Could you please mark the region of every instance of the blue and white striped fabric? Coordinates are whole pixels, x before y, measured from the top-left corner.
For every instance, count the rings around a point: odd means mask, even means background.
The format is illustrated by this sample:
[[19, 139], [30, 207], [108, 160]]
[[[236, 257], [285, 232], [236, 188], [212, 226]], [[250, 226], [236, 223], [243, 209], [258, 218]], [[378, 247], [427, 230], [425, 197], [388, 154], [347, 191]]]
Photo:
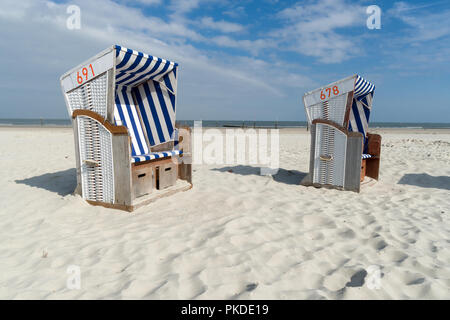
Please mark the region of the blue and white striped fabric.
[[167, 87], [158, 82], [151, 80], [143, 83], [133, 89], [139, 111], [142, 116], [142, 120], [151, 146], [157, 145], [165, 142], [173, 140], [172, 137], [174, 131], [175, 117], [175, 97]]
[[116, 125], [123, 125], [127, 127], [131, 138], [132, 156], [141, 155], [149, 153], [149, 148], [146, 141], [144, 131], [141, 124], [130, 88], [125, 87], [121, 87], [116, 93], [114, 116], [115, 117]]
[[[115, 47], [116, 51], [116, 72], [115, 76], [116, 80], [116, 85], [121, 86], [134, 86], [140, 83], [151, 79], [155, 81], [159, 81], [177, 68], [178, 64], [170, 61], [152, 56], [116, 45]], [[173, 93], [176, 94], [176, 76], [174, 76], [174, 83], [171, 83]]]
[[171, 157], [175, 155], [181, 155], [183, 151], [177, 150], [171, 150], [173, 151], [155, 152], [139, 156], [133, 156], [132, 159], [132, 163], [136, 163], [139, 162], [152, 160], [162, 158]]
[[362, 159], [365, 159], [372, 158], [372, 155], [368, 154], [362, 154]]
[[157, 159], [163, 157], [169, 157], [180, 152], [172, 151], [152, 153], [150, 148], [163, 143], [174, 140], [175, 121], [176, 117], [175, 108], [177, 85], [177, 70], [178, 64], [159, 58], [119, 46], [115, 46], [116, 56], [116, 68], [115, 73], [116, 91], [114, 117], [117, 125], [125, 125], [128, 129], [131, 137], [132, 153], [132, 162], [136, 162]]
[[361, 100], [353, 99], [352, 108], [351, 106], [349, 121], [349, 131], [356, 132], [361, 132], [365, 137], [367, 134], [371, 108], [372, 105], [373, 93], [369, 93], [364, 97]]
[[355, 81], [354, 97], [352, 105], [350, 112], [349, 122], [348, 127], [349, 131], [356, 132], [362, 132], [364, 139], [364, 153], [367, 149], [367, 136], [369, 120], [375, 86], [358, 75]]
[[356, 82], [355, 80], [354, 96], [357, 98], [363, 97], [364, 96], [371, 92], [373, 92], [375, 88], [375, 86], [371, 83], [362, 78], [361, 76], [357, 75]]

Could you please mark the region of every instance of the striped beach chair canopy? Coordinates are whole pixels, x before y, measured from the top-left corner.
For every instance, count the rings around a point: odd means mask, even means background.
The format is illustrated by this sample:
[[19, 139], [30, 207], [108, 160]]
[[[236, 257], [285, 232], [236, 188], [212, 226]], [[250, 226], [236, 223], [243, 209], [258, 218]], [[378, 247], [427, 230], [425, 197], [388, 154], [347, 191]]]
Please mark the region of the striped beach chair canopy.
[[178, 64], [173, 62], [116, 45], [115, 50], [115, 84], [116, 88], [114, 117], [117, 125], [125, 125], [129, 130], [131, 138], [133, 162], [143, 161], [166, 157], [181, 153], [177, 150], [171, 150], [164, 152], [152, 153], [149, 148], [174, 140], [175, 134], [177, 75]]
[[366, 154], [367, 148], [367, 137], [370, 114], [372, 106], [373, 95], [375, 88], [374, 84], [373, 84], [363, 78], [357, 74], [355, 81], [354, 93], [354, 97], [351, 109], [349, 118], [348, 127], [349, 131], [356, 132], [362, 132], [364, 139], [364, 151]]
[[351, 112], [350, 110], [349, 127], [349, 131], [355, 131], [363, 133], [364, 136], [366, 136], [368, 127], [370, 113], [372, 106], [373, 93], [375, 88], [375, 86], [358, 75], [355, 82], [354, 97]]

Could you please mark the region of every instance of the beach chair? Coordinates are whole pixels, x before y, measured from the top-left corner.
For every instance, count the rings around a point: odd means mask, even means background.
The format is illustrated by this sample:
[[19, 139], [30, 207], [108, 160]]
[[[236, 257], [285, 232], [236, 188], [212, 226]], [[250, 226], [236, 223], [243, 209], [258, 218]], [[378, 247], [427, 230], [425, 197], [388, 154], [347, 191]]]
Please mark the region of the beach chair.
[[175, 128], [175, 119], [178, 64], [116, 45], [109, 48], [64, 74], [60, 80], [68, 112], [72, 119], [75, 140], [77, 173], [77, 191], [90, 204], [132, 211], [159, 198], [190, 189], [192, 185], [191, 150], [191, 132], [188, 127]]
[[377, 134], [370, 134], [368, 130], [369, 118], [372, 107], [372, 103], [375, 86], [358, 75], [354, 75], [312, 91], [305, 94], [303, 98], [308, 124], [311, 129], [310, 173], [302, 180], [302, 185], [313, 185], [317, 187], [332, 187], [345, 190], [360, 191], [360, 184], [366, 175], [378, 181], [379, 174], [381, 143], [381, 136]]

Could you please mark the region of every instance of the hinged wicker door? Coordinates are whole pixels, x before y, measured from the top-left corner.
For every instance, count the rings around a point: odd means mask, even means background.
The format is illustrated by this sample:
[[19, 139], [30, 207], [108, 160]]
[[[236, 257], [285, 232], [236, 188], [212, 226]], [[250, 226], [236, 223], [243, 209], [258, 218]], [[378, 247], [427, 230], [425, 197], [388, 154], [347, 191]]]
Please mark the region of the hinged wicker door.
[[343, 187], [345, 180], [345, 160], [347, 142], [347, 138], [344, 133], [332, 126], [326, 124], [318, 123], [316, 126], [316, 143], [314, 159], [314, 169], [313, 182], [320, 184], [339, 186]]
[[107, 130], [98, 122], [91, 118], [83, 116], [78, 116], [77, 120], [79, 139], [82, 191], [83, 198], [87, 200], [110, 203], [114, 203], [114, 181], [112, 151], [112, 134]]

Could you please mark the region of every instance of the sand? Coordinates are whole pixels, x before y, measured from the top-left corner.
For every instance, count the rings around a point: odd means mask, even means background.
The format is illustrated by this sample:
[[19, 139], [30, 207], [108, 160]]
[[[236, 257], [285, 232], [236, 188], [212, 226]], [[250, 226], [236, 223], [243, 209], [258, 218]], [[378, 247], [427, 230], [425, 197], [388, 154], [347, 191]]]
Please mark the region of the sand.
[[[159, 200], [132, 213], [88, 205], [80, 196], [71, 194], [76, 185], [73, 136], [70, 128], [0, 128], [0, 298], [5, 299], [408, 299], [450, 299], [450, 130], [377, 130], [383, 137], [380, 182], [365, 180], [360, 194], [297, 185], [308, 170], [309, 148], [309, 134], [303, 129], [281, 129], [280, 142], [281, 160], [279, 173], [274, 176], [260, 176], [258, 167], [246, 165], [223, 166], [217, 165], [194, 165], [194, 186], [192, 190]], [[80, 269], [80, 290], [67, 285], [71, 265]]]

